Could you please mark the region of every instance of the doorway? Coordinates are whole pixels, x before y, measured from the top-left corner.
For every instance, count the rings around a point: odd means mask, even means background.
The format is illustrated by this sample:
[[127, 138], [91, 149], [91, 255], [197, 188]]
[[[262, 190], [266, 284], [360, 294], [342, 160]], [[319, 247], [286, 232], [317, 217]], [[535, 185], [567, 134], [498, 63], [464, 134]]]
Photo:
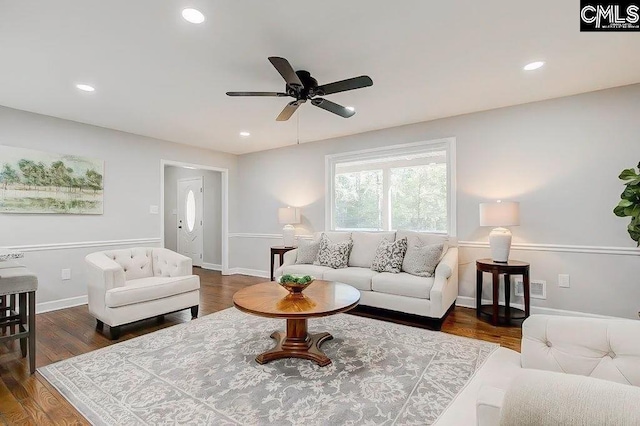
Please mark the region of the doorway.
[[177, 180], [177, 227], [177, 252], [192, 259], [194, 266], [202, 266], [203, 261], [204, 243], [204, 210], [203, 203], [204, 195], [203, 190], [204, 176], [192, 178], [183, 178]]
[[214, 167], [161, 160], [161, 221], [162, 243], [164, 247], [182, 254], [191, 258], [194, 266], [220, 271], [224, 274], [228, 274], [228, 170]]

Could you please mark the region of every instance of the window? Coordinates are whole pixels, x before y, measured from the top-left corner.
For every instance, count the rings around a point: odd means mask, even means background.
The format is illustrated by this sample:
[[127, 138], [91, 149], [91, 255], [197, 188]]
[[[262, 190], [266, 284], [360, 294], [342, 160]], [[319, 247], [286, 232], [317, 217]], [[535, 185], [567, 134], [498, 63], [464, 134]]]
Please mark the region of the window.
[[186, 211], [187, 227], [189, 232], [193, 231], [195, 225], [196, 213], [196, 205], [193, 190], [190, 189], [187, 195], [186, 202]]
[[454, 193], [455, 169], [454, 165], [455, 139], [445, 139], [327, 156], [327, 174], [328, 198], [327, 208], [328, 228], [335, 230], [362, 230], [377, 231], [402, 229], [443, 233], [455, 235], [455, 204]]

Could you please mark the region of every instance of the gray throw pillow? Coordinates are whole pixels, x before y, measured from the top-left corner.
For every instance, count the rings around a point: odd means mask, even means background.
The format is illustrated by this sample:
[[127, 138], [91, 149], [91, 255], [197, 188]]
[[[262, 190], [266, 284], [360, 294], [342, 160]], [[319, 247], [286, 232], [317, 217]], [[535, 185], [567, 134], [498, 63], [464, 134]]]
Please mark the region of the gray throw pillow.
[[444, 249], [444, 244], [434, 244], [432, 245], [414, 245], [408, 248], [402, 265], [402, 270], [410, 274], [423, 277], [433, 277], [436, 268], [442, 258]]
[[392, 242], [383, 239], [379, 244], [372, 264], [371, 269], [378, 272], [400, 273], [402, 266], [404, 257], [407, 250], [407, 238], [403, 238]]
[[320, 246], [320, 240], [317, 241], [299, 240], [297, 251], [296, 264], [313, 264], [317, 257]]
[[332, 243], [330, 239], [324, 234], [322, 234], [319, 248], [317, 258], [313, 265], [327, 266], [335, 269], [346, 268], [348, 264], [349, 255], [353, 245], [351, 238], [347, 241], [336, 243]]

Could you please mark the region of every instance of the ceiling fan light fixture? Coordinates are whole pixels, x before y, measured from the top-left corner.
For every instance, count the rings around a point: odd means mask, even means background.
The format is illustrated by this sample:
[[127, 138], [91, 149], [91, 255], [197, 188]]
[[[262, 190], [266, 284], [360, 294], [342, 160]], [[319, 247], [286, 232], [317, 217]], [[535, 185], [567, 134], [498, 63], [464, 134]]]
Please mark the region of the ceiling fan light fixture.
[[532, 71], [540, 68], [544, 66], [545, 64], [545, 62], [541, 61], [534, 61], [536, 62], [532, 62], [524, 66], [523, 69], [526, 71]]
[[92, 86], [87, 84], [83, 84], [79, 83], [81, 84], [76, 84], [76, 86], [75, 87], [80, 90], [86, 92], [94, 92], [95, 90], [96, 89]]
[[250, 132], [246, 131], [242, 131], [238, 134], [242, 137], [246, 138], [250, 136], [251, 134]]
[[185, 20], [191, 23], [195, 24], [199, 24], [205, 21], [205, 17], [203, 13], [196, 9], [191, 8], [187, 8], [182, 11], [182, 15]]

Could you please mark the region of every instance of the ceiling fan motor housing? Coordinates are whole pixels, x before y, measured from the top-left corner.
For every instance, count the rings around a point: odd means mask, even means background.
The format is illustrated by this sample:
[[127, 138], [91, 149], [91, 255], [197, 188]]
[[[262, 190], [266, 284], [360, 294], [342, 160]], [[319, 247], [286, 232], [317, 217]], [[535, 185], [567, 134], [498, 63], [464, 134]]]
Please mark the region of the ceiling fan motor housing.
[[314, 96], [319, 95], [316, 91], [318, 84], [317, 80], [311, 76], [310, 72], [303, 70], [294, 71], [298, 77], [303, 84], [303, 87], [288, 84], [284, 87], [287, 94], [299, 100], [303, 99], [307, 100]]

